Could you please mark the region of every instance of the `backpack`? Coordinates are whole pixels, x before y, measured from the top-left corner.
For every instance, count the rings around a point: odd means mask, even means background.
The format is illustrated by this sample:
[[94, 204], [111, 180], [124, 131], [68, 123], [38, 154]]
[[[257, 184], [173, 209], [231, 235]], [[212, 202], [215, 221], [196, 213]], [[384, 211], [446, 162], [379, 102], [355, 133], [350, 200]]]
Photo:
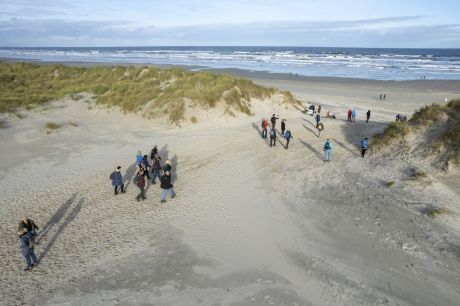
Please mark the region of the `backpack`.
[[114, 172], [112, 172], [109, 177], [110, 180], [113, 180], [114, 176]]
[[270, 131], [270, 135], [274, 137], [275, 135], [276, 137], [276, 134], [274, 130], [273, 129]]
[[328, 142], [326, 142], [324, 148], [326, 150], [330, 150], [331, 148], [330, 143]]
[[291, 131], [286, 131], [284, 137], [286, 138], [284, 139], [289, 139], [291, 135], [290, 132]]

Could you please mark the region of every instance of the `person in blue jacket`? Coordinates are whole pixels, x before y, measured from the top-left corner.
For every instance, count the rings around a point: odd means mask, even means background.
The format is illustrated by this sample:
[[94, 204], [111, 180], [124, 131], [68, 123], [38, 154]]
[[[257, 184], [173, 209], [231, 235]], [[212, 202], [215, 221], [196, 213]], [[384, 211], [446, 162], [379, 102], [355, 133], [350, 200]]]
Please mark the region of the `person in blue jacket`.
[[324, 162], [329, 161], [330, 161], [332, 150], [333, 146], [332, 143], [329, 138], [328, 138], [324, 144], [323, 146], [324, 156]]
[[114, 194], [117, 195], [118, 193], [118, 189], [120, 186], [121, 192], [121, 193], [125, 193], [123, 179], [121, 172], [121, 166], [118, 166], [114, 172], [110, 175], [110, 179], [112, 180], [112, 185], [114, 188]]
[[143, 159], [143, 154], [142, 156], [141, 150], [139, 150], [137, 151], [136, 160], [136, 166], [137, 164], [140, 168], [141, 163]]
[[365, 138], [361, 140], [360, 145], [361, 143], [361, 156], [364, 158], [366, 152], [369, 147], [369, 144], [368, 139], [366, 136]]

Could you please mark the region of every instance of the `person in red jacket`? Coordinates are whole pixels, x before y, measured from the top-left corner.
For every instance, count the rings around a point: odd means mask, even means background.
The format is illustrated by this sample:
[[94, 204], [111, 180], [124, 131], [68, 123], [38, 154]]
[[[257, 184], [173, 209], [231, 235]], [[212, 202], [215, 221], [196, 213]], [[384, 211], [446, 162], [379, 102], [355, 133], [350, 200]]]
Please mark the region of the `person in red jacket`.
[[135, 183], [140, 190], [140, 192], [136, 199], [138, 201], [146, 199], [145, 192], [145, 183], [144, 170], [141, 168], [138, 172], [135, 177]]
[[267, 119], [263, 119], [262, 124], [262, 138], [267, 138], [268, 121]]
[[350, 108], [347, 113], [347, 120], [351, 122], [352, 120], [352, 111]]

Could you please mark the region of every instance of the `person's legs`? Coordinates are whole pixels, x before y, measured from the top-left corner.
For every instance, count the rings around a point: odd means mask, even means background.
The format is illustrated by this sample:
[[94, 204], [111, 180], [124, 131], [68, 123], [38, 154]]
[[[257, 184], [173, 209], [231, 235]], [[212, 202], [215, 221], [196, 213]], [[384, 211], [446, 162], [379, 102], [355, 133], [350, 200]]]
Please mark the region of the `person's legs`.
[[364, 158], [366, 151], [366, 149], [362, 149], [362, 157]]
[[139, 202], [140, 200], [140, 199], [143, 195], [143, 188], [139, 187], [138, 187], [140, 191], [136, 198]]
[[37, 259], [33, 248], [30, 248], [29, 251], [29, 256], [31, 260], [33, 266], [34, 265], [37, 263]]
[[21, 252], [23, 256], [25, 259], [27, 267], [28, 268], [32, 266], [32, 262], [30, 257], [29, 255], [30, 249], [27, 247], [21, 247]]
[[144, 172], [148, 180], [150, 180], [149, 171], [147, 167]]
[[175, 193], [173, 188], [170, 188], [171, 198], [174, 198], [176, 194]]
[[115, 186], [114, 189], [114, 194], [117, 195], [118, 193], [118, 186]]
[[325, 150], [324, 153], [324, 159], [325, 161], [329, 161], [330, 157], [330, 150]]
[[270, 137], [270, 147], [272, 147], [273, 142], [273, 138], [271, 135]]
[[161, 198], [161, 202], [165, 202], [166, 201], [166, 197], [168, 190], [164, 189], [162, 191]]
[[121, 187], [121, 192], [124, 193], [125, 193], [124, 186], [124, 184], [122, 184]]
[[289, 141], [290, 143], [290, 138], [287, 138], [286, 143], [286, 149], [288, 149]]
[[143, 187], [139, 188], [141, 189], [141, 196], [143, 200], [146, 199], [145, 192], [145, 188]]
[[273, 140], [274, 146], [276, 146], [276, 137], [274, 137]]

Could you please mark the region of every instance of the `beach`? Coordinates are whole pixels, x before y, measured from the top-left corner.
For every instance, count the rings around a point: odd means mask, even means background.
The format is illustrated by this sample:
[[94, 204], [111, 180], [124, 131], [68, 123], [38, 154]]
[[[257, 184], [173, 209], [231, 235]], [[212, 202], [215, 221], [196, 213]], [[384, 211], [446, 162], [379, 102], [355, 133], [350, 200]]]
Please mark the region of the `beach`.
[[[395, 81], [310, 77], [232, 69], [211, 69], [217, 72], [251, 79], [258, 84], [291, 91], [305, 106], [308, 102], [323, 106], [321, 113], [334, 112], [338, 119], [324, 118], [325, 132], [318, 138], [313, 117], [304, 114], [298, 108], [278, 103], [252, 103], [254, 116], [210, 117], [205, 122], [183, 124], [179, 127], [95, 105], [89, 94], [76, 102], [69, 97], [16, 114], [2, 115], [8, 126], [0, 131], [0, 236], [0, 256], [3, 260], [0, 276], [0, 304], [5, 305], [301, 305], [455, 305], [460, 299], [460, 214], [458, 168], [447, 172], [432, 167], [410, 154], [372, 152], [365, 158], [360, 157], [359, 140], [381, 132], [400, 112], [408, 116], [424, 105], [460, 97], [460, 80]], [[131, 180], [136, 169], [135, 156], [138, 149], [147, 155], [154, 145], [158, 145], [160, 156], [171, 160], [176, 198], [160, 203], [160, 185], [147, 185], [147, 200], [139, 203], [134, 199], [138, 191]], [[26, 275], [15, 231], [22, 214], [26, 214], [41, 227], [36, 248], [41, 264]], [[280, 137], [275, 148], [261, 138], [261, 119], [270, 117], [274, 113], [286, 120], [293, 137], [287, 151], [284, 147], [285, 141]], [[127, 193], [114, 196], [109, 176], [118, 164], [122, 167]], [[429, 183], [412, 180], [406, 170], [414, 166], [421, 167], [428, 175]], [[322, 162], [322, 147], [327, 137], [334, 143], [332, 162]], [[451, 213], [432, 218], [423, 212], [430, 206], [447, 208]], [[61, 128], [48, 134], [42, 127], [48, 120], [62, 123]], [[346, 111], [354, 106], [358, 112], [357, 123], [346, 122]], [[373, 110], [370, 123], [364, 122], [367, 109]], [[386, 94], [385, 102], [379, 99], [380, 94]]]

